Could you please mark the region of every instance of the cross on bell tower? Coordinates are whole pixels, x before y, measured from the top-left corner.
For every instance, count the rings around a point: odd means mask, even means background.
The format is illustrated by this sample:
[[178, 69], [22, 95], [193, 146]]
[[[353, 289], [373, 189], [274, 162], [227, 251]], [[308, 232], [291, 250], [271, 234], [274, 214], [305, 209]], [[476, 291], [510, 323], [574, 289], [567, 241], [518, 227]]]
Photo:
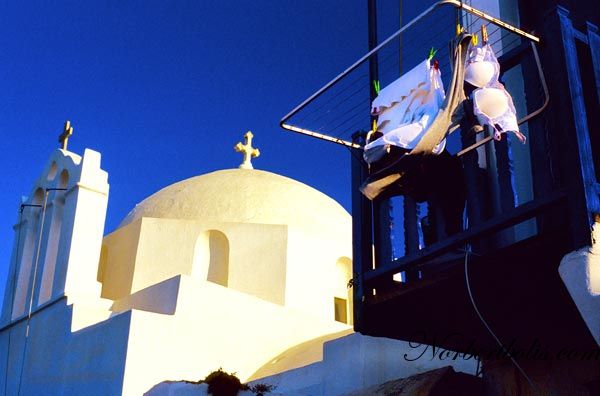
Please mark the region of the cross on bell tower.
[[234, 147], [235, 151], [243, 153], [243, 161], [239, 167], [239, 168], [244, 169], [254, 169], [251, 162], [251, 158], [259, 157], [260, 153], [259, 149], [252, 147], [252, 143], [253, 135], [251, 131], [248, 131], [244, 136], [245, 140], [245, 144], [238, 142]]
[[61, 147], [63, 150], [67, 150], [67, 146], [69, 137], [73, 134], [73, 128], [71, 125], [69, 120], [68, 119], [65, 123], [64, 129], [61, 135], [60, 134], [58, 140], [60, 144], [61, 142]]

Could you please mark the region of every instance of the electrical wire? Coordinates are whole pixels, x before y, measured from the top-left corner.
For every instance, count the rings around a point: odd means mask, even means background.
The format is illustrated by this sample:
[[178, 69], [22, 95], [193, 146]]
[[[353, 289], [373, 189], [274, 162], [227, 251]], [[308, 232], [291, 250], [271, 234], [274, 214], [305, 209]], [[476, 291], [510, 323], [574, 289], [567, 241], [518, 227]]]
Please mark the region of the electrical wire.
[[37, 277], [39, 259], [43, 235], [48, 196], [50, 191], [66, 191], [66, 188], [45, 188], [44, 201], [42, 208], [42, 212], [38, 237], [38, 243], [32, 280], [30, 286], [30, 296], [28, 312], [26, 326], [25, 339], [18, 386], [17, 391], [17, 395], [20, 395], [24, 366], [28, 344], [33, 305], [34, 294]]
[[[27, 205], [21, 204], [19, 208], [19, 217], [17, 237], [17, 242], [15, 256], [15, 260], [13, 268], [14, 269], [12, 279], [13, 289], [12, 287], [10, 302], [11, 305], [8, 318], [9, 322], [11, 321], [14, 308], [14, 296], [16, 291], [17, 271], [18, 262], [20, 247], [22, 224], [22, 217], [23, 211], [26, 206]], [[5, 368], [4, 395], [7, 396], [8, 373], [9, 359], [10, 355], [11, 341], [11, 337], [12, 329], [8, 328], [8, 341]]]
[[510, 352], [504, 345], [491, 328], [480, 312], [475, 302], [470, 285], [469, 277], [468, 272], [468, 258], [471, 248], [468, 243], [465, 247], [465, 258], [464, 262], [465, 280], [468, 293], [471, 303], [477, 315], [483, 324], [498, 344], [507, 355], [518, 370], [526, 380], [531, 388], [535, 393], [539, 394], [539, 390], [534, 383], [522, 368], [517, 362]]
[[45, 188], [44, 200], [38, 237], [38, 243], [35, 261], [34, 264], [34, 271], [30, 288], [30, 298], [28, 314], [26, 326], [25, 338], [23, 350], [23, 354], [21, 362], [21, 366], [17, 391], [17, 396], [20, 395], [22, 381], [28, 343], [31, 317], [33, 300], [34, 290], [37, 275], [37, 271], [44, 227], [45, 215], [47, 206], [48, 190]]

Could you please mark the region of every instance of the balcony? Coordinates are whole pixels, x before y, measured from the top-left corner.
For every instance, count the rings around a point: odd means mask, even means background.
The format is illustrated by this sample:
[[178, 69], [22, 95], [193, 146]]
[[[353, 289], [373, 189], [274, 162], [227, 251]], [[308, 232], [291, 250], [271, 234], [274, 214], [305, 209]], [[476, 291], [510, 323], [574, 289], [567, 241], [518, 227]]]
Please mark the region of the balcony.
[[[567, 11], [559, 7], [548, 16], [536, 36], [457, 1], [439, 1], [410, 21], [286, 115], [281, 122], [282, 128], [346, 147], [352, 156], [354, 259], [354, 321], [356, 330], [364, 334], [422, 342], [460, 351], [498, 349], [498, 342], [486, 328], [489, 324], [504, 343], [514, 342], [516, 348], [526, 348], [537, 342], [555, 348], [564, 347], [565, 332], [569, 334], [569, 347], [595, 345], [556, 271], [563, 255], [590, 244], [590, 228], [600, 210], [598, 174], [593, 166], [599, 159], [600, 142], [588, 132], [598, 126], [593, 99], [600, 84], [593, 70], [599, 69], [597, 28], [587, 23], [587, 32], [575, 29]], [[444, 86], [448, 86], [451, 75], [451, 55], [458, 24], [475, 35], [484, 27], [501, 66], [501, 79], [515, 102], [521, 130], [527, 137], [526, 146], [506, 136], [496, 141], [487, 130], [473, 134], [465, 123], [447, 135], [447, 150], [461, 161], [464, 179], [466, 197], [460, 230], [448, 231], [439, 202], [456, 192], [450, 188], [443, 194], [419, 202], [408, 196], [394, 196], [368, 201], [357, 189], [371, 172], [361, 156], [366, 133], [371, 127], [370, 106], [374, 80], [383, 88], [425, 58], [430, 48], [436, 48]], [[582, 81], [589, 85], [581, 90]]]

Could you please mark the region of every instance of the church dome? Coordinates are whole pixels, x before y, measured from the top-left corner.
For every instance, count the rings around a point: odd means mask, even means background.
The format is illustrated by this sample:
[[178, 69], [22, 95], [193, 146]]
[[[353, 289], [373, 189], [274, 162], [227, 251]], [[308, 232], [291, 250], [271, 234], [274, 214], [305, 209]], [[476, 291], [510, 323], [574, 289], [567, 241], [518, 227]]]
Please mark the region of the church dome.
[[119, 226], [122, 227], [143, 217], [228, 222], [232, 222], [305, 226], [309, 228], [339, 226], [340, 222], [349, 221], [350, 217], [343, 207], [331, 198], [308, 185], [286, 177], [269, 172], [252, 169], [226, 169], [190, 178], [171, 185], [155, 193], [137, 205], [126, 217]]

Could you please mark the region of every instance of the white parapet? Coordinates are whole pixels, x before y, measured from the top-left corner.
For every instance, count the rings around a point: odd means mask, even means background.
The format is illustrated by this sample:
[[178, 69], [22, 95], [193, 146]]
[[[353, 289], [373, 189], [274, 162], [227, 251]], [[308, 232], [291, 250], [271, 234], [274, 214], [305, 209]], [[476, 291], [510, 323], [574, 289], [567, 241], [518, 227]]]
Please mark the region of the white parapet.
[[592, 247], [586, 247], [570, 253], [563, 258], [559, 267], [559, 272], [562, 279], [578, 309], [598, 345], [600, 345], [600, 224], [596, 223], [593, 230], [593, 238], [594, 242]]

